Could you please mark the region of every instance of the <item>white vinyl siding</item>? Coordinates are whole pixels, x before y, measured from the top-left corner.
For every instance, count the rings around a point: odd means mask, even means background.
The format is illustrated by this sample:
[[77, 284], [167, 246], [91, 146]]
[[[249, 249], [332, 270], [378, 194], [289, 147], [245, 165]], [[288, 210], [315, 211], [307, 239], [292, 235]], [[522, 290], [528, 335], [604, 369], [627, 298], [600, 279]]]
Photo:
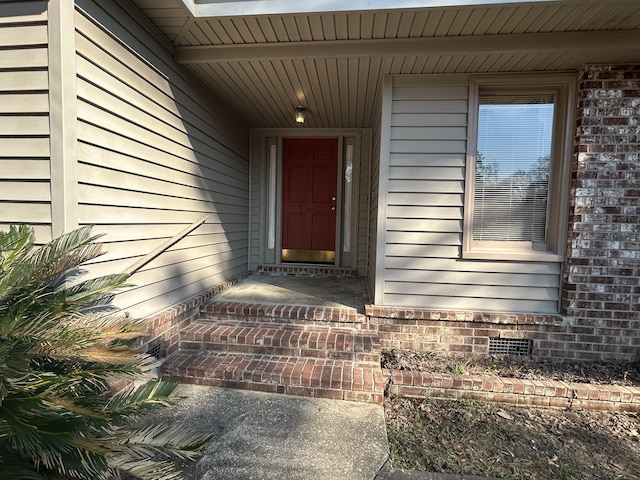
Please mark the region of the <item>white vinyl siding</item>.
[[[261, 215], [261, 205], [263, 197], [261, 197], [261, 174], [261, 164], [258, 160], [269, 153], [264, 151], [267, 147], [254, 140], [251, 155], [251, 175], [250, 179], [251, 185], [250, 211], [249, 266], [249, 270], [256, 270], [261, 263], [260, 259], [261, 225], [263, 222]], [[259, 136], [254, 135], [254, 138]], [[269, 163], [267, 158], [266, 163]]]
[[190, 224], [208, 215], [207, 222], [133, 275], [130, 282], [135, 286], [117, 296], [117, 305], [139, 316], [155, 313], [247, 270], [248, 226], [248, 130], [225, 109], [204, 95], [205, 90], [173, 62], [170, 52], [150, 34], [154, 30], [143, 17], [132, 16], [116, 2], [79, 1], [76, 16], [76, 57], [78, 104], [78, 214], [80, 224], [95, 224], [94, 233], [104, 233], [107, 254], [97, 259], [91, 267], [92, 274], [116, 273], [124, 270]]
[[6, 230], [10, 224], [27, 223], [34, 227], [37, 242], [42, 243], [51, 240], [51, 217], [49, 101], [48, 96], [47, 2], [15, 2], [2, 5], [3, 13], [0, 20], [0, 230]]
[[368, 226], [368, 241], [369, 249], [367, 253], [367, 283], [370, 299], [373, 303], [376, 293], [377, 264], [376, 259], [377, 251], [378, 223], [379, 189], [381, 154], [382, 102], [382, 93], [375, 99], [374, 110], [374, 128], [372, 129], [371, 156], [371, 160], [369, 177], [369, 190], [367, 194], [369, 198]]
[[556, 313], [558, 309], [561, 264], [542, 262], [492, 261], [462, 260], [462, 241], [468, 95], [468, 77], [464, 75], [399, 77], [394, 78], [389, 160], [388, 197], [386, 208], [384, 291], [381, 303], [385, 305], [440, 309], [515, 312], [537, 312]]

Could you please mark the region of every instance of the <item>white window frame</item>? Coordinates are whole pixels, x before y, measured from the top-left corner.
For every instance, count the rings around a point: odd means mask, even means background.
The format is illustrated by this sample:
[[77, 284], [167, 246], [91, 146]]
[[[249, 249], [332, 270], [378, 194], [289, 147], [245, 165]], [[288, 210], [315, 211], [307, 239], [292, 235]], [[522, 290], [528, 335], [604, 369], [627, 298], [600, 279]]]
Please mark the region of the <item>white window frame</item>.
[[[469, 259], [563, 262], [567, 241], [568, 199], [570, 167], [573, 152], [573, 139], [576, 86], [576, 76], [571, 74], [506, 74], [502, 75], [480, 75], [470, 77], [469, 90], [469, 107], [466, 166], [462, 257]], [[547, 203], [547, 243], [542, 245], [528, 242], [490, 241], [473, 240], [473, 221], [475, 178], [475, 167], [477, 148], [479, 95], [485, 92], [510, 94], [517, 93], [553, 93], [555, 98], [550, 167], [549, 197]]]

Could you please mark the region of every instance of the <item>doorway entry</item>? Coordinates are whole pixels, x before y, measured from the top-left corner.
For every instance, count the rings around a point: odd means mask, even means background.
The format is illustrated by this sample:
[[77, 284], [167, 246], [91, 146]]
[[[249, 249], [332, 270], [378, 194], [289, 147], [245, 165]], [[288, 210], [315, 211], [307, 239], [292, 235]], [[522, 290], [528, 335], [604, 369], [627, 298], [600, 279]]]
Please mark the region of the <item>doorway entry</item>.
[[336, 222], [337, 194], [338, 139], [314, 138], [292, 138], [283, 140], [282, 252], [282, 262], [321, 263], [334, 263], [336, 256]]

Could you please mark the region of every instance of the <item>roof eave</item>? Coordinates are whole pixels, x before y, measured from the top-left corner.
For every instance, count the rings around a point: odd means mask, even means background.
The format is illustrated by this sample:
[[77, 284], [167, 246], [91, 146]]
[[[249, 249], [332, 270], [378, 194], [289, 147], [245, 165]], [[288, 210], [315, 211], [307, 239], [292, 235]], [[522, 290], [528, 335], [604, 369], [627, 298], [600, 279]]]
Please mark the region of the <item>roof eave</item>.
[[[348, 2], [341, 0], [324, 0], [320, 2], [291, 0], [181, 0], [194, 18], [240, 16], [300, 14], [355, 11], [386, 11], [402, 9], [458, 7], [524, 4], [560, 4], [581, 3], [586, 0], [442, 0], [352, 0]], [[607, 0], [611, 3], [621, 3], [629, 0]]]

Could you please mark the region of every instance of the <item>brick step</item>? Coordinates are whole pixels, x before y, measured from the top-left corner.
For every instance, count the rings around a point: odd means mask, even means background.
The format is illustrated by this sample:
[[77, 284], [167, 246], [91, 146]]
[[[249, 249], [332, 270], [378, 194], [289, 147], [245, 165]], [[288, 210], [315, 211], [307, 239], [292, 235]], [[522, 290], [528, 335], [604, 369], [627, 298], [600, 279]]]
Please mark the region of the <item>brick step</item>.
[[257, 270], [257, 274], [272, 276], [285, 276], [308, 277], [335, 277], [354, 278], [358, 275], [356, 269], [344, 267], [328, 266], [316, 265], [312, 266], [300, 265], [260, 265]]
[[257, 355], [223, 352], [204, 352], [195, 356], [193, 351], [178, 351], [167, 358], [162, 366], [162, 377], [194, 384], [314, 397], [382, 403], [385, 383], [379, 366], [356, 366], [352, 361], [270, 355]]
[[245, 303], [226, 301], [217, 301], [213, 300], [201, 306], [201, 316], [202, 320], [243, 321], [288, 323], [352, 327], [359, 327], [367, 322], [367, 317], [363, 313], [359, 313], [356, 309], [344, 306], [339, 307], [297, 305], [272, 305], [261, 303]]
[[362, 365], [368, 364], [379, 365], [381, 348], [379, 339], [376, 332], [362, 329], [350, 329], [290, 324], [219, 321], [196, 321], [181, 331], [180, 351], [218, 351], [318, 358], [341, 360], [349, 360]]

